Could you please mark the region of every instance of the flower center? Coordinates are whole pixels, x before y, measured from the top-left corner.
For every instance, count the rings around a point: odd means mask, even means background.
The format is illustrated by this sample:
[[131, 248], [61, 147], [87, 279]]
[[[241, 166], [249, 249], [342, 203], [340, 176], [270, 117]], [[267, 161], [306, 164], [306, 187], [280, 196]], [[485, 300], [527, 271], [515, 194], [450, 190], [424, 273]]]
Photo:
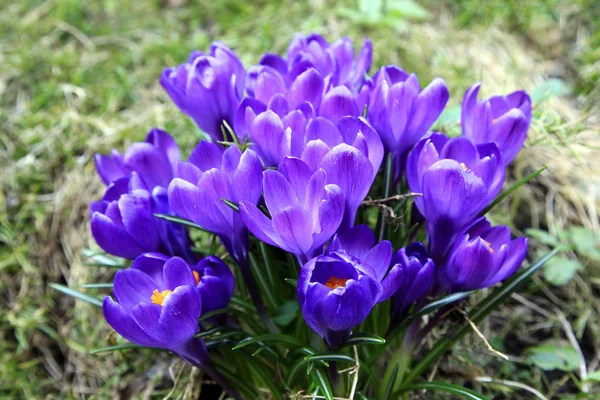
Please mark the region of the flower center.
[[157, 304], [161, 306], [163, 305], [163, 303], [168, 296], [168, 295], [172, 293], [172, 291], [170, 290], [164, 290], [161, 292], [158, 291], [158, 289], [155, 289], [152, 294], [151, 299], [151, 300], [153, 304]]
[[200, 276], [198, 272], [196, 271], [192, 271], [193, 275], [195, 279], [196, 285], [198, 285], [200, 281]]
[[485, 242], [489, 248], [490, 252], [493, 254], [494, 254], [494, 250], [491, 246], [491, 243], [487, 241], [485, 241]]
[[333, 290], [339, 287], [345, 287], [348, 279], [346, 278], [339, 278], [335, 276], [332, 276], [325, 282], [325, 286]]
[[464, 171], [467, 171], [468, 169], [465, 163], [463, 162], [460, 163], [460, 164]]

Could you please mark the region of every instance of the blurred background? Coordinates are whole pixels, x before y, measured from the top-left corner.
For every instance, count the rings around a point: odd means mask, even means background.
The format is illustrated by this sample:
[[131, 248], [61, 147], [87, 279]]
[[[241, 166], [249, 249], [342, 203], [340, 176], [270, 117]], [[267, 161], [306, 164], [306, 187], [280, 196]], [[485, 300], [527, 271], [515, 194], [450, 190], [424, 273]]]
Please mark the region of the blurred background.
[[[536, 108], [526, 147], [509, 171], [513, 182], [548, 164], [547, 170], [496, 209], [493, 220], [512, 226], [515, 233], [531, 237], [530, 259], [561, 244], [568, 249], [549, 263], [523, 290], [479, 328], [494, 347], [512, 357], [508, 362], [493, 356], [475, 335], [458, 344], [436, 367], [437, 378], [494, 391], [497, 399], [568, 398], [593, 398], [600, 389], [600, 247], [598, 211], [600, 203], [600, 2], [593, 0], [461, 1], [349, 0], [199, 0], [93, 0], [0, 0], [0, 371], [0, 398], [198, 398], [197, 375], [164, 353], [138, 350], [90, 355], [91, 350], [114, 343], [115, 337], [95, 306], [64, 296], [47, 286], [54, 281], [77, 288], [88, 282], [108, 282], [115, 270], [93, 267], [85, 251], [97, 251], [88, 230], [88, 204], [101, 195], [102, 186], [94, 171], [93, 154], [142, 140], [151, 127], [165, 128], [178, 140], [185, 157], [200, 138], [197, 128], [173, 106], [157, 82], [162, 69], [185, 61], [190, 50], [207, 50], [212, 40], [221, 40], [234, 49], [247, 66], [257, 62], [264, 51], [284, 53], [295, 32], [320, 32], [331, 42], [347, 34], [358, 47], [367, 35], [373, 40], [375, 58], [371, 72], [383, 64], [395, 64], [418, 75], [424, 85], [437, 76], [443, 77], [451, 89], [451, 101], [436, 127], [450, 134], [459, 134], [460, 103], [465, 89], [476, 81], [483, 81], [482, 95], [504, 94], [524, 87], [531, 95]], [[86, 290], [100, 298], [106, 291]]]

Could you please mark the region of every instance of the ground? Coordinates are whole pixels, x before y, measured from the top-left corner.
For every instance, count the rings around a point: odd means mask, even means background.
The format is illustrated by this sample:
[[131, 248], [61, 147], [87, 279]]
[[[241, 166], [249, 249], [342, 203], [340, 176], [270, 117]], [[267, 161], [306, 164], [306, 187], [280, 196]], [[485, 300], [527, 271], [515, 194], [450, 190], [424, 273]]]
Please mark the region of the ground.
[[[519, 179], [547, 164], [548, 169], [495, 212], [494, 219], [532, 237], [531, 258], [563, 242], [571, 248], [535, 278], [529, 286], [479, 328], [495, 348], [512, 356], [511, 363], [493, 357], [474, 334], [440, 364], [437, 373], [450, 380], [506, 393], [504, 398], [531, 398], [534, 389], [548, 398], [575, 398], [584, 388], [593, 393], [594, 379], [581, 383], [583, 367], [576, 358], [574, 368], [549, 368], [525, 351], [541, 345], [579, 350], [589, 375], [598, 368], [600, 353], [600, 305], [596, 298], [600, 287], [598, 251], [600, 174], [600, 28], [600, 4], [591, 0], [536, 0], [529, 2], [483, 2], [471, 0], [444, 3], [399, 1], [385, 2], [395, 10], [379, 10], [383, 3], [378, 0], [343, 1], [307, 0], [212, 1], [158, 0], [129, 1], [25, 0], [17, 2], [3, 1], [0, 17], [0, 243], [0, 304], [0, 397], [36, 399], [49, 397], [80, 398], [192, 396], [189, 371], [160, 353], [130, 352], [90, 355], [90, 351], [115, 340], [97, 308], [64, 296], [48, 287], [53, 281], [76, 287], [84, 283], [107, 281], [114, 271], [85, 265], [84, 249], [97, 249], [89, 235], [88, 206], [103, 190], [94, 172], [93, 154], [141, 140], [152, 126], [168, 129], [188, 152], [201, 134], [171, 103], [157, 82], [162, 69], [184, 61], [191, 50], [206, 49], [213, 40], [225, 41], [250, 66], [265, 51], [282, 53], [294, 33], [318, 31], [331, 40], [347, 34], [358, 44], [368, 35], [374, 41], [375, 67], [390, 62], [417, 73], [422, 83], [441, 75], [451, 88], [450, 110], [438, 127], [451, 133], [456, 130], [456, 109], [466, 88], [474, 81], [482, 80], [484, 96], [525, 88], [534, 96], [535, 112], [527, 146], [511, 170], [511, 180]], [[485, 381], [492, 374], [495, 383]]]

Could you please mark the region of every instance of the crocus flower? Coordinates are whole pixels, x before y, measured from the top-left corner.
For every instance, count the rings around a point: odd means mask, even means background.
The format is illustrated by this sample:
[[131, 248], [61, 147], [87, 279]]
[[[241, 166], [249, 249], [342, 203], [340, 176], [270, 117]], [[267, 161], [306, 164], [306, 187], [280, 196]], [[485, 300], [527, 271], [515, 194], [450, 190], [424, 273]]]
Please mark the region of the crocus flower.
[[408, 309], [413, 304], [426, 295], [433, 286], [435, 279], [435, 266], [423, 244], [419, 242], [415, 242], [404, 248], [399, 249], [393, 256], [391, 261], [391, 265], [402, 265], [401, 285], [392, 297], [392, 318], [400, 318]]
[[442, 112], [449, 98], [449, 91], [443, 79], [439, 78], [434, 79], [428, 86], [422, 89], [415, 74], [409, 74], [394, 65], [382, 67], [374, 77], [374, 88], [371, 94], [368, 109], [368, 118], [382, 139], [386, 152], [393, 155], [394, 165], [394, 174], [397, 181], [403, 171], [406, 157], [410, 149], [425, 135]]
[[392, 257], [392, 247], [390, 241], [383, 241], [377, 244], [374, 233], [365, 225], [360, 225], [337, 235], [330, 244], [326, 253], [312, 259], [303, 265], [298, 280], [297, 292], [304, 319], [311, 328], [324, 339], [331, 348], [336, 348], [342, 345], [348, 337], [351, 330], [362, 322], [377, 303], [384, 301], [394, 294], [402, 282], [401, 274], [402, 266], [398, 265], [390, 268], [390, 261]]
[[522, 263], [526, 256], [528, 244], [527, 238], [519, 238], [512, 240], [509, 228], [505, 226], [493, 226], [484, 218], [482, 218], [457, 239], [439, 273], [440, 284], [452, 292], [486, 288], [506, 279], [515, 273]]
[[437, 264], [441, 261], [454, 240], [498, 194], [504, 181], [505, 171], [499, 151], [495, 144], [491, 143], [476, 146], [466, 138], [462, 137], [450, 139], [440, 134], [434, 134], [418, 143], [408, 157], [406, 176], [410, 191], [423, 194], [415, 199], [415, 204], [425, 219], [428, 236], [428, 247]]
[[157, 186], [167, 187], [174, 177], [177, 163], [180, 159], [180, 151], [174, 139], [165, 131], [154, 128], [146, 136], [145, 141], [131, 144], [123, 157], [117, 150], [111, 151], [110, 155], [96, 154], [95, 161], [97, 172], [107, 186], [120, 178], [127, 177], [133, 170], [137, 173], [150, 191]]
[[187, 62], [176, 67], [165, 69], [160, 78], [160, 83], [183, 113], [191, 117], [202, 130], [209, 134], [213, 141], [223, 140], [222, 125], [224, 120], [233, 127], [233, 118], [237, 107], [243, 95], [245, 76], [245, 69], [235, 53], [221, 42], [213, 42], [209, 54], [196, 51], [191, 53]]
[[[195, 264], [186, 263], [190, 270], [194, 278], [197, 291], [201, 299], [202, 307], [202, 315], [215, 310], [227, 307], [233, 294], [234, 286], [234, 278], [233, 274], [227, 265], [217, 257], [211, 255], [204, 258]], [[158, 282], [162, 282], [162, 273], [165, 263], [172, 262], [185, 262], [184, 260], [174, 257], [172, 258], [159, 253], [144, 253], [136, 258], [132, 265], [133, 268], [138, 269], [149, 275]]]
[[153, 214], [158, 213], [171, 213], [166, 197], [165, 188], [157, 187], [150, 191], [137, 173], [133, 171], [129, 176], [118, 179], [109, 185], [102, 200], [91, 203], [90, 208], [91, 230], [93, 236], [100, 247], [108, 253], [117, 256], [132, 259], [145, 252], [159, 251], [171, 255], [181, 256], [191, 261], [194, 259], [190, 249], [189, 241], [185, 227], [156, 218]]
[[263, 181], [265, 204], [271, 216], [271, 220], [257, 208], [254, 202], [241, 200], [239, 209], [243, 222], [254, 235], [265, 243], [276, 246], [297, 256], [300, 261], [304, 262], [322, 250], [322, 246], [332, 237], [341, 223], [344, 211], [344, 197], [338, 185], [326, 184], [327, 174], [322, 168], [312, 172], [308, 165], [299, 159], [288, 157], [281, 162], [278, 171], [270, 170], [263, 171]]
[[501, 152], [504, 164], [508, 165], [517, 155], [523, 146], [531, 120], [531, 99], [525, 91], [519, 90], [505, 96], [493, 96], [486, 100], [478, 101], [477, 97], [481, 84], [477, 83], [470, 87], [466, 92], [463, 100], [461, 122], [463, 134], [477, 144], [493, 142], [497, 145]]
[[193, 337], [199, 332], [198, 318], [202, 315], [202, 302], [195, 275], [186, 262], [176, 257], [165, 260], [163, 257], [150, 254], [141, 256], [135, 260], [131, 268], [117, 272], [114, 281], [114, 294], [116, 302], [109, 296], [105, 297], [103, 304], [104, 316], [113, 329], [127, 340], [143, 346], [166, 349], [176, 354], [192, 365], [202, 368], [206, 372], [234, 398], [241, 399], [212, 365], [206, 348], [202, 339]]
[[242, 153], [237, 146], [230, 146], [225, 150], [217, 144], [201, 141], [193, 151], [187, 162], [178, 164], [178, 177], [172, 181], [168, 189], [168, 201], [177, 215], [190, 220], [218, 236], [223, 244], [238, 264], [246, 265], [247, 259], [248, 233], [238, 213], [221, 200], [225, 199], [237, 203], [244, 201], [249, 204], [257, 204], [261, 196], [261, 182], [262, 166], [257, 155], [250, 148]]

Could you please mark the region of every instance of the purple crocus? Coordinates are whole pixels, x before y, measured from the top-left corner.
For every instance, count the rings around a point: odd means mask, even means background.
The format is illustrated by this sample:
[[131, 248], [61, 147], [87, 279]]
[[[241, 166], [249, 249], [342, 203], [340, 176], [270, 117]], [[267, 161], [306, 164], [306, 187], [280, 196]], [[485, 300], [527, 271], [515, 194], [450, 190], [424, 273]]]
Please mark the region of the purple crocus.
[[[234, 291], [234, 278], [233, 274], [227, 265], [217, 257], [212, 255], [202, 259], [194, 265], [186, 264], [189, 268], [194, 278], [195, 286], [201, 299], [202, 307], [202, 315], [215, 310], [227, 307]], [[172, 258], [160, 253], [144, 253], [136, 258], [132, 264], [132, 268], [138, 269], [149, 275], [158, 282], [162, 282], [162, 273], [165, 262], [178, 262], [185, 261], [176, 257]]]
[[237, 146], [230, 146], [225, 150], [217, 144], [201, 141], [191, 154], [187, 162], [180, 163], [178, 167], [178, 178], [174, 179], [168, 189], [168, 201], [177, 215], [190, 220], [218, 236], [225, 247], [238, 264], [246, 265], [247, 261], [248, 233], [238, 213], [222, 201], [222, 198], [237, 203], [243, 201], [253, 204], [257, 204], [261, 196], [261, 183], [262, 166], [256, 154], [250, 148], [242, 153]]
[[174, 224], [154, 217], [155, 213], [171, 213], [166, 197], [165, 188], [157, 187], [150, 191], [137, 172], [132, 172], [129, 176], [118, 179], [109, 185], [102, 199], [90, 205], [91, 232], [94, 238], [101, 248], [108, 253], [117, 256], [132, 259], [145, 252], [158, 251], [171, 255], [181, 256], [190, 261], [194, 260], [186, 230], [183, 226]]
[[118, 151], [112, 150], [109, 155], [95, 154], [95, 163], [98, 174], [106, 185], [110, 184], [120, 178], [128, 176], [131, 172], [136, 171], [149, 190], [158, 186], [167, 187], [174, 177], [177, 163], [180, 159], [180, 151], [174, 139], [165, 131], [155, 128], [148, 132], [144, 142], [139, 142], [131, 144], [123, 157]]
[[129, 341], [143, 346], [166, 349], [176, 354], [192, 365], [202, 368], [206, 372], [236, 399], [241, 398], [212, 365], [206, 348], [202, 339], [193, 337], [199, 332], [198, 318], [202, 315], [203, 306], [196, 278], [192, 270], [184, 260], [177, 257], [166, 259], [160, 255], [146, 254], [136, 258], [131, 268], [117, 272], [114, 279], [114, 294], [116, 302], [109, 296], [105, 297], [103, 304], [103, 312], [108, 323], [122, 336]]
[[374, 233], [364, 224], [352, 228], [334, 237], [325, 254], [314, 258], [303, 265], [298, 280], [297, 292], [303, 316], [307, 324], [324, 339], [331, 348], [340, 347], [348, 337], [352, 329], [364, 321], [374, 306], [378, 303], [386, 300], [396, 292], [402, 282], [402, 266], [398, 265], [389, 268], [392, 255], [392, 247], [390, 241], [383, 241], [377, 244]]
[[434, 79], [428, 86], [422, 89], [416, 75], [407, 73], [397, 66], [390, 65], [381, 68], [374, 77], [374, 88], [371, 94], [368, 109], [368, 118], [382, 139], [386, 152], [393, 155], [393, 168], [396, 181], [403, 172], [406, 157], [411, 148], [425, 135], [442, 112], [449, 98], [449, 91], [443, 79], [439, 78]]
[[264, 199], [271, 218], [266, 217], [252, 201], [241, 201], [239, 209], [243, 222], [254, 235], [265, 243], [276, 246], [297, 256], [302, 263], [317, 254], [336, 231], [341, 223], [344, 212], [344, 197], [338, 185], [327, 184], [327, 173], [321, 169], [313, 172], [301, 159], [289, 157], [281, 162], [277, 171], [267, 170], [263, 172]]
[[400, 265], [402, 273], [400, 279], [402, 283], [392, 298], [392, 318], [400, 318], [408, 309], [413, 304], [425, 296], [431, 289], [435, 281], [435, 266], [423, 244], [419, 242], [415, 242], [404, 248], [399, 249], [393, 256], [391, 261], [391, 265]]
[[502, 155], [504, 165], [508, 165], [517, 155], [523, 146], [531, 120], [531, 100], [528, 94], [522, 90], [517, 91], [505, 96], [494, 96], [478, 102], [477, 98], [481, 83], [476, 83], [467, 90], [463, 100], [461, 122], [463, 135], [477, 144], [492, 142], [498, 146]]
[[423, 195], [415, 199], [415, 204], [426, 221], [429, 249], [437, 264], [441, 261], [454, 240], [477, 216], [493, 199], [500, 192], [505, 176], [505, 170], [499, 150], [494, 143], [476, 145], [464, 137], [450, 139], [441, 134], [434, 134], [418, 143], [408, 157], [406, 176], [410, 190]]
[[447, 260], [439, 270], [439, 282], [441, 286], [446, 288], [451, 292], [486, 288], [506, 279], [515, 273], [522, 263], [526, 256], [528, 244], [527, 238], [519, 238], [512, 240], [510, 230], [507, 226], [492, 226], [485, 218], [481, 218], [463, 235], [458, 238], [449, 253]]
[[213, 42], [209, 54], [196, 51], [191, 53], [187, 62], [176, 67], [165, 69], [160, 78], [160, 83], [177, 106], [187, 115], [204, 131], [209, 134], [213, 141], [223, 140], [222, 126], [224, 121], [233, 127], [233, 118], [237, 107], [243, 95], [246, 72], [242, 64], [234, 52], [221, 42]]

